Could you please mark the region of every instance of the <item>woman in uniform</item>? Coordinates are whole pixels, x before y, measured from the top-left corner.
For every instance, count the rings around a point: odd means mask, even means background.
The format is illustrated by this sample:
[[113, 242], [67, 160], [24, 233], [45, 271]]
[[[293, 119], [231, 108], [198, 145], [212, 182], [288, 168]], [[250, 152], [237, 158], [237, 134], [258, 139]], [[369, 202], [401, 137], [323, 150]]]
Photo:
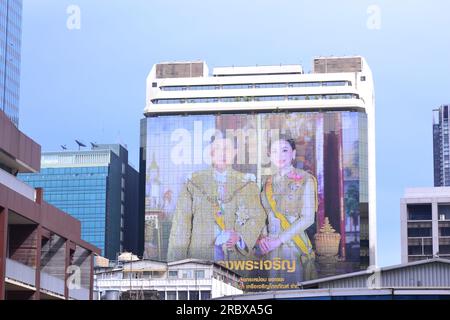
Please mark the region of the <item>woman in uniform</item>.
[[278, 259], [282, 262], [288, 260], [296, 266], [294, 273], [282, 268], [272, 269], [269, 277], [283, 277], [285, 283], [295, 283], [316, 278], [316, 273], [314, 265], [314, 254], [311, 242], [306, 233], [307, 229], [314, 224], [317, 207], [317, 185], [315, 177], [306, 171], [294, 167], [296, 155], [296, 146], [294, 140], [286, 136], [280, 136], [279, 140], [273, 141], [270, 147], [270, 159], [275, 172], [272, 176], [268, 177], [263, 186], [261, 197], [262, 204], [268, 214], [267, 232], [259, 240], [260, 253], [271, 260]]

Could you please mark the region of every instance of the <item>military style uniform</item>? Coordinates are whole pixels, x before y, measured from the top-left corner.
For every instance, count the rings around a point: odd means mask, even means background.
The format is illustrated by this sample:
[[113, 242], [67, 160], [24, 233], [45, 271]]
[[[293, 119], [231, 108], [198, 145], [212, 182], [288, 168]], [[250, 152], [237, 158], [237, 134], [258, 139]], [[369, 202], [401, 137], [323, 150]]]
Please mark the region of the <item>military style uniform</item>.
[[[265, 181], [263, 191], [261, 194], [261, 201], [268, 214], [268, 223], [266, 233], [269, 237], [278, 238], [283, 242], [279, 247], [268, 254], [268, 258], [272, 259], [277, 258], [296, 262], [296, 267], [298, 271], [293, 274], [288, 274], [284, 271], [272, 271], [271, 277], [284, 277], [287, 282], [296, 282], [311, 279], [315, 277], [314, 259], [314, 252], [310, 241], [305, 231], [315, 222], [315, 213], [317, 209], [317, 190], [315, 178], [310, 174], [304, 170], [293, 168], [290, 173], [283, 176], [277, 174], [270, 177], [273, 193], [272, 198], [276, 211], [284, 216], [291, 226], [287, 229], [283, 229], [281, 221], [274, 213], [267, 197], [267, 180]], [[302, 251], [293, 239], [297, 235], [304, 246]]]
[[[187, 181], [180, 192], [173, 220], [169, 243], [168, 256], [169, 261], [192, 258], [211, 260], [218, 260], [216, 252], [216, 239], [222, 230], [234, 230], [241, 236], [240, 241], [233, 249], [224, 249], [224, 260], [244, 260], [251, 259], [256, 241], [265, 225], [267, 216], [260, 202], [259, 190], [254, 180], [254, 176], [236, 171], [230, 168], [223, 173], [219, 173], [212, 168], [193, 174]], [[215, 215], [219, 207], [223, 221], [223, 228], [219, 227]]]

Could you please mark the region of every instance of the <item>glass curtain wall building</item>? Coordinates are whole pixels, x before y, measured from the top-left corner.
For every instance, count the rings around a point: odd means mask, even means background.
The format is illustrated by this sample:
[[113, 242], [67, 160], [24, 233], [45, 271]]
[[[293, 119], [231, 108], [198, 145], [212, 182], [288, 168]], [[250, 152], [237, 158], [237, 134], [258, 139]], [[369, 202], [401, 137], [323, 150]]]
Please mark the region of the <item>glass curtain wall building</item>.
[[38, 186], [44, 188], [45, 200], [62, 210], [69, 213], [82, 222], [82, 236], [84, 240], [89, 242], [102, 249], [105, 254], [106, 228], [106, 201], [108, 170], [109, 165], [106, 162], [104, 166], [92, 167], [62, 168], [43, 168], [39, 175], [21, 176], [22, 179], [33, 186]]
[[22, 9], [22, 0], [1, 0], [0, 3], [0, 108], [11, 120], [18, 127], [19, 119], [20, 68], [21, 56], [21, 31]]
[[102, 249], [102, 254], [110, 259], [116, 259], [117, 253], [127, 250], [138, 253], [137, 243], [138, 231], [138, 192], [136, 192], [138, 182], [136, 177], [138, 173], [128, 164], [128, 151], [120, 145], [97, 145], [89, 151], [44, 153], [42, 157], [42, 168], [40, 174], [28, 174], [20, 175], [21, 179], [32, 186], [43, 188], [45, 200], [81, 221], [82, 225], [82, 239], [87, 241]]

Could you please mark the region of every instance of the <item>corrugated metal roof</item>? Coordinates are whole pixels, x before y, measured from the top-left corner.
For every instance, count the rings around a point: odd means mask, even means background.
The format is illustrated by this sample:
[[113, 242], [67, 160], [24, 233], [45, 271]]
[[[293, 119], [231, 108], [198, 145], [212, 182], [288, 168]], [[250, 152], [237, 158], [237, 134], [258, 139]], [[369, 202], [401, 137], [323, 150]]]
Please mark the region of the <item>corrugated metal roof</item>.
[[419, 288], [412, 289], [371, 289], [357, 288], [355, 289], [341, 288], [335, 289], [319, 289], [297, 290], [290, 290], [263, 292], [249, 293], [240, 295], [226, 296], [213, 299], [214, 300], [274, 300], [335, 300], [337, 297], [340, 301], [343, 298], [348, 297], [352, 300], [364, 299], [365, 300], [370, 300], [374, 299], [379, 300], [397, 300], [396, 297], [401, 296], [398, 300], [404, 300], [406, 296], [409, 299], [415, 299], [410, 296], [415, 296], [421, 300], [436, 299], [435, 296], [450, 296], [450, 290]]
[[450, 288], [450, 261], [438, 258], [428, 260], [420, 261], [400, 265], [369, 270], [310, 281], [299, 283], [300, 288], [311, 288], [315, 287], [320, 288], [418, 288], [422, 287], [433, 288]]

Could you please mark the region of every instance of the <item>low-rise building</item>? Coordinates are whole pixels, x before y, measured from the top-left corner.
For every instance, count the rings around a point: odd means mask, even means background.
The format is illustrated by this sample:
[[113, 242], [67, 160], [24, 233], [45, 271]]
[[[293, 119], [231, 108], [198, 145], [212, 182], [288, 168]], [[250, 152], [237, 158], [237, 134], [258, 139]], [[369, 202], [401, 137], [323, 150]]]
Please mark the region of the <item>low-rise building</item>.
[[228, 269], [216, 263], [197, 259], [188, 259], [169, 263], [151, 260], [125, 261], [111, 264], [106, 268], [104, 262], [96, 268], [95, 279], [95, 290], [96, 298], [103, 300], [137, 299], [182, 300], [206, 300], [223, 296], [227, 296], [244, 293], [240, 288], [240, 276]]
[[404, 196], [401, 200], [401, 247], [402, 263], [409, 262], [437, 257], [450, 259], [450, 187], [432, 187], [430, 188], [409, 188], [405, 190]]

